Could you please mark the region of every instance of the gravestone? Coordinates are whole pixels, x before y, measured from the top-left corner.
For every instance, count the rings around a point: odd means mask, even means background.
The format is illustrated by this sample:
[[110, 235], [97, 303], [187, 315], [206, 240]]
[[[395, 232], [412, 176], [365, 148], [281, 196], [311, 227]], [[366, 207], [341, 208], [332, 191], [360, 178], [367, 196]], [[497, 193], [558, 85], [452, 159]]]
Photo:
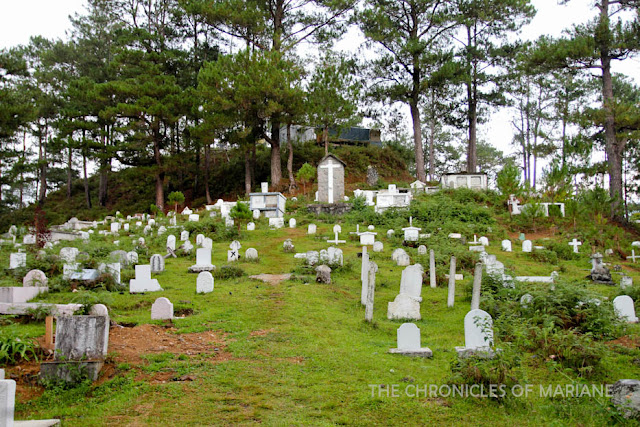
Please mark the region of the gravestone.
[[374, 167], [370, 165], [367, 168], [367, 183], [370, 187], [374, 187], [377, 186], [379, 179], [379, 175], [375, 167]]
[[3, 377], [0, 381], [0, 426], [7, 427], [13, 427], [14, 425], [15, 397], [16, 391], [16, 381], [8, 379], [6, 381]]
[[344, 177], [345, 163], [333, 155], [329, 154], [320, 160], [317, 169], [318, 177], [317, 181], [318, 185], [318, 202], [335, 203], [342, 201], [344, 197]]
[[207, 271], [203, 271], [198, 274], [196, 282], [196, 293], [200, 294], [201, 293], [211, 293], [214, 289], [214, 279], [211, 273]]
[[254, 248], [250, 248], [246, 250], [245, 254], [245, 258], [248, 260], [257, 260], [258, 258], [258, 251]]
[[198, 234], [196, 237], [196, 245], [201, 246], [202, 246], [203, 242], [204, 242], [205, 236], [202, 234]]
[[427, 249], [425, 245], [420, 245], [418, 248], [417, 253], [418, 251], [418, 255], [425, 255], [427, 253]]
[[493, 345], [493, 340], [492, 317], [486, 312], [479, 309], [475, 309], [468, 312], [464, 319], [465, 343], [465, 347], [455, 347], [459, 357], [468, 357], [473, 355], [481, 357], [491, 358], [496, 355], [491, 348]]
[[74, 263], [79, 252], [78, 248], [70, 247], [63, 247], [65, 248], [61, 248], [59, 257], [60, 256], [61, 260], [62, 260], [68, 263]]
[[289, 253], [294, 251], [294, 246], [291, 239], [286, 239], [283, 243], [283, 249], [284, 251]]
[[316, 282], [324, 284], [330, 284], [331, 282], [331, 271], [332, 271], [330, 267], [326, 265], [320, 265], [316, 267]]
[[253, 218], [254, 220], [258, 220], [260, 218], [261, 212], [260, 210], [256, 209], [254, 209], [252, 215], [253, 213]]
[[127, 252], [126, 252], [122, 250], [118, 250], [116, 251], [112, 251], [110, 254], [110, 259], [114, 261], [114, 262], [118, 262], [122, 264], [123, 265], [129, 265], [128, 257]]
[[130, 225], [127, 223], [126, 222], [123, 226], [123, 228], [125, 232], [129, 232], [130, 230]]
[[341, 226], [339, 224], [335, 224], [337, 225], [334, 225], [333, 230], [334, 233], [341, 233], [342, 231]]
[[170, 300], [164, 297], [159, 297], [161, 298], [156, 299], [151, 308], [151, 320], [162, 320], [173, 319], [173, 305]]
[[392, 229], [390, 229], [386, 232], [387, 238], [390, 238], [394, 236], [395, 231]]
[[508, 252], [512, 252], [512, 244], [510, 240], [506, 239], [502, 241], [501, 246], [502, 251]]
[[482, 235], [479, 239], [479, 243], [483, 246], [489, 246], [489, 241], [487, 237], [483, 236]]
[[432, 248], [429, 252], [429, 263], [430, 283], [430, 287], [435, 289], [437, 285], [436, 280], [435, 256], [434, 250]]
[[371, 323], [373, 320], [373, 316], [375, 293], [375, 288], [376, 274], [378, 270], [377, 264], [375, 262], [371, 262], [368, 267], [367, 276], [366, 304], [365, 305], [365, 320]]
[[182, 250], [187, 254], [191, 254], [191, 251], [192, 253], [194, 247], [192, 243], [188, 240], [181, 245]]
[[528, 253], [532, 252], [532, 242], [529, 240], [524, 240], [522, 243], [522, 252]]
[[399, 249], [395, 249], [392, 254], [392, 260], [397, 263], [398, 259], [401, 255], [406, 254], [405, 250], [401, 248], [397, 248]]
[[622, 379], [613, 384], [610, 390], [611, 396], [611, 403], [615, 406], [617, 410], [621, 412], [624, 418], [632, 418], [637, 419], [640, 415], [640, 381], [635, 379]]
[[284, 227], [284, 218], [278, 217], [274, 218], [269, 218], [269, 227], [272, 228], [279, 229]]
[[297, 222], [295, 218], [290, 218], [289, 221], [289, 228], [296, 228]]
[[23, 244], [27, 245], [36, 244], [36, 236], [32, 234], [28, 234], [23, 237]]
[[9, 268], [12, 269], [21, 268], [26, 267], [26, 262], [27, 254], [25, 253], [20, 252], [18, 253], [11, 253], [10, 256], [10, 264]]
[[527, 309], [533, 301], [533, 297], [532, 295], [527, 293], [527, 294], [522, 295], [522, 296], [520, 299], [520, 303], [521, 307]]
[[135, 265], [135, 278], [130, 280], [130, 293], [154, 292], [163, 290], [160, 286], [157, 279], [151, 279], [151, 265]]
[[605, 267], [602, 261], [603, 256], [599, 253], [597, 253], [592, 255], [591, 259], [592, 263], [592, 267], [590, 275], [586, 277], [591, 279], [594, 283], [598, 283], [602, 284], [613, 285], [614, 283], [612, 279], [610, 271]]
[[310, 235], [315, 235], [317, 231], [317, 227], [316, 224], [309, 224], [307, 234]]
[[328, 263], [329, 265], [334, 267], [343, 266], [343, 253], [341, 249], [334, 247], [329, 247], [327, 251], [328, 257]]
[[169, 235], [167, 238], [166, 247], [172, 251], [175, 251], [176, 245], [176, 237], [173, 235]]
[[579, 253], [578, 247], [583, 243], [574, 238], [571, 242], [570, 242], [567, 244], [573, 247], [573, 252], [575, 253]]
[[421, 320], [420, 307], [420, 303], [416, 298], [406, 294], [398, 294], [393, 301], [388, 303], [388, 309], [387, 316], [389, 320], [398, 319]]
[[47, 287], [48, 279], [43, 271], [35, 269], [28, 272], [23, 279], [23, 287]]
[[247, 225], [247, 231], [254, 231], [255, 229], [255, 223], [253, 222], [249, 222]]
[[199, 214], [190, 214], [188, 218], [188, 221], [191, 222], [199, 222]]
[[384, 248], [383, 242], [377, 241], [373, 243], [373, 251], [376, 252], [382, 252]]
[[428, 348], [422, 348], [421, 346], [420, 329], [414, 323], [403, 323], [397, 330], [397, 348], [393, 349], [390, 349], [389, 353], [396, 354], [400, 354], [408, 356], [421, 357], [432, 357], [433, 355], [432, 351]]
[[134, 265], [138, 263], [139, 258], [137, 252], [133, 251], [127, 253], [127, 260], [129, 265]]
[[409, 295], [415, 298], [418, 302], [422, 302], [421, 294], [423, 279], [423, 275], [424, 271], [422, 266], [418, 264], [406, 267], [402, 272], [401, 276], [400, 293]]
[[360, 243], [361, 246], [369, 245], [373, 245], [375, 242], [375, 238], [377, 234], [378, 233], [368, 231], [366, 232], [359, 233]]
[[329, 255], [327, 250], [325, 249], [323, 249], [319, 251], [319, 263], [322, 264], [328, 264], [329, 262]]
[[316, 251], [308, 251], [306, 254], [306, 261], [308, 265], [313, 266], [317, 264], [319, 260], [319, 253]]
[[111, 233], [117, 234], [119, 232], [120, 228], [120, 223], [115, 222], [110, 224], [110, 229]]
[[121, 263], [110, 263], [108, 264], [99, 264], [98, 270], [103, 273], [111, 275], [113, 279], [118, 285], [121, 284]]
[[150, 234], [152, 229], [150, 225], [148, 225], [144, 227], [143, 232], [145, 235]]
[[362, 255], [361, 260], [362, 258], [361, 269], [361, 304], [365, 306], [367, 299], [368, 281], [369, 261], [369, 255], [366, 246], [362, 248]]
[[629, 276], [623, 275], [621, 278], [620, 285], [621, 289], [625, 289], [633, 286], [633, 281], [631, 277]]
[[140, 237], [138, 240], [138, 246], [143, 247], [145, 246], [146, 242], [144, 238], [145, 237]]
[[471, 310], [479, 308], [481, 292], [482, 277], [483, 265], [482, 263], [476, 263], [474, 273], [474, 277], [472, 291]]
[[616, 297], [613, 302], [614, 309], [620, 320], [625, 321], [629, 323], [638, 323], [638, 317], [636, 317], [634, 302], [632, 298], [626, 295], [622, 295]]
[[160, 236], [166, 233], [167, 230], [165, 226], [161, 226], [158, 228], [157, 235]]
[[152, 218], [148, 220], [148, 226], [150, 227], [154, 227], [156, 223], [155, 219], [152, 219]]
[[188, 271], [192, 273], [198, 273], [204, 271], [212, 271], [215, 267], [211, 263], [211, 249], [204, 247], [196, 249], [196, 264], [190, 267], [189, 267]]
[[234, 226], [234, 219], [230, 217], [225, 217], [225, 227], [230, 228]]
[[454, 307], [455, 293], [455, 287], [456, 273], [455, 275], [456, 267], [456, 259], [453, 255], [450, 260], [450, 269], [448, 287], [448, 293], [447, 306], [450, 308]]
[[240, 251], [235, 249], [231, 249], [227, 251], [228, 258], [227, 256], [227, 262], [233, 262], [238, 261], [240, 256], [239, 252]]
[[158, 254], [155, 254], [151, 256], [150, 260], [151, 272], [154, 273], [160, 273], [164, 272], [165, 268], [165, 259], [162, 255]]
[[189, 231], [185, 230], [181, 232], [180, 239], [181, 241], [185, 241], [189, 240], [190, 235]]
[[398, 255], [396, 262], [397, 266], [409, 266], [410, 264], [410, 259], [409, 255], [405, 252], [402, 253]]
[[213, 242], [213, 240], [212, 239], [207, 237], [206, 239], [205, 237], [202, 243], [202, 248], [206, 248], [207, 249], [212, 250]]

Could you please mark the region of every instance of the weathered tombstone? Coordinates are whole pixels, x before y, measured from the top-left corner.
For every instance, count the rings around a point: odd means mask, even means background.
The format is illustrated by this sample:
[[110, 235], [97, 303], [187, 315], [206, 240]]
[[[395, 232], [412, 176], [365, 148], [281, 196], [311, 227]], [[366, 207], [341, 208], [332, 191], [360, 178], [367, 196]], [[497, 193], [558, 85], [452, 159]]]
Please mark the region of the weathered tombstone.
[[370, 165], [367, 168], [367, 183], [370, 187], [374, 187], [377, 186], [379, 180], [379, 176], [377, 171], [375, 167], [374, 167]]
[[160, 286], [157, 279], [151, 279], [151, 265], [135, 265], [135, 278], [130, 280], [130, 293], [154, 292], [163, 290]]
[[181, 233], [180, 238], [181, 241], [185, 241], [189, 240], [190, 235], [189, 231], [185, 230], [184, 229]]
[[327, 261], [329, 265], [334, 267], [343, 266], [344, 261], [343, 260], [343, 253], [341, 249], [334, 247], [329, 247], [327, 251], [328, 256], [328, 260]]
[[190, 267], [189, 267], [188, 271], [192, 273], [198, 273], [204, 271], [212, 271], [215, 267], [211, 263], [211, 248], [198, 248], [196, 251], [196, 264]]
[[144, 227], [143, 232], [145, 235], [150, 234], [152, 229], [150, 225], [148, 225]]
[[202, 234], [198, 234], [196, 237], [196, 245], [201, 246], [202, 246], [203, 242], [204, 242], [205, 236]]
[[368, 247], [364, 246], [362, 252], [361, 277], [361, 304], [364, 305], [366, 304], [367, 298], [369, 266], [369, 255], [366, 248]]
[[611, 402], [622, 414], [624, 418], [636, 418], [640, 417], [640, 380], [630, 379], [622, 379], [613, 384], [611, 388]]
[[392, 253], [392, 260], [397, 263], [398, 259], [402, 254], [406, 254], [406, 252], [401, 248], [397, 248], [399, 249], [395, 249]]
[[164, 297], [159, 297], [161, 298], [156, 299], [151, 308], [151, 320], [160, 320], [173, 319], [173, 305], [170, 300]]
[[36, 236], [32, 234], [28, 234], [23, 237], [23, 244], [27, 245], [36, 244]]
[[294, 246], [291, 239], [286, 239], [283, 243], [283, 250], [286, 252], [293, 252], [294, 250]]
[[479, 243], [483, 246], [489, 246], [489, 241], [487, 237], [483, 236], [482, 235], [479, 239]]
[[374, 225], [370, 225], [366, 228], [370, 231], [372, 231], [376, 228], [375, 227]]
[[47, 287], [48, 279], [43, 271], [35, 269], [28, 272], [23, 279], [23, 287]]
[[194, 212], [187, 206], [186, 206], [181, 213], [183, 215], [190, 215]]
[[284, 218], [278, 217], [276, 218], [269, 218], [269, 227], [272, 228], [279, 229], [284, 227]]
[[473, 355], [490, 358], [495, 355], [491, 347], [493, 346], [493, 340], [492, 317], [486, 312], [479, 309], [475, 309], [468, 312], [464, 319], [465, 339], [465, 347], [456, 347], [456, 351], [460, 357], [467, 357]]
[[317, 227], [316, 224], [309, 224], [307, 234], [310, 235], [315, 235], [317, 231]]
[[79, 252], [80, 251], [76, 248], [72, 247], [63, 247], [65, 248], [61, 248], [59, 257], [64, 261], [70, 263], [74, 263]]
[[16, 383], [14, 380], [5, 380], [3, 377], [0, 381], [0, 426], [13, 427], [14, 425], [14, 411], [15, 405]]
[[633, 286], [633, 281], [631, 277], [629, 276], [623, 275], [621, 278], [620, 285], [621, 289], [625, 289]]
[[415, 298], [409, 295], [403, 294], [398, 294], [393, 301], [388, 303], [388, 309], [387, 316], [389, 320], [399, 319], [421, 320], [420, 307], [420, 302]]
[[397, 330], [397, 348], [389, 350], [389, 353], [396, 354], [400, 354], [408, 356], [425, 357], [432, 357], [433, 353], [429, 348], [421, 348], [420, 330], [414, 323], [403, 323]]
[[165, 226], [161, 226], [158, 228], [157, 235], [159, 236], [163, 235], [167, 230]]
[[429, 252], [429, 261], [430, 283], [430, 287], [435, 289], [437, 285], [436, 280], [435, 258], [434, 250], [432, 248]]
[[479, 309], [480, 298], [481, 294], [481, 287], [483, 266], [482, 263], [477, 263], [475, 267], [472, 294], [471, 306], [471, 310]]
[[384, 248], [383, 242], [377, 241], [373, 243], [373, 251], [376, 252], [382, 252]]
[[192, 253], [194, 247], [192, 243], [188, 240], [183, 243], [180, 248], [187, 254], [191, 254], [191, 251]]
[[247, 231], [254, 231], [255, 229], [255, 223], [253, 222], [249, 222], [247, 225]]
[[522, 244], [522, 252], [528, 253], [532, 252], [532, 242], [529, 240], [524, 240]]
[[140, 237], [138, 240], [138, 246], [143, 247], [145, 246], [146, 242], [147, 241], [143, 238], [145, 237]]
[[130, 225], [127, 223], [126, 222], [123, 226], [123, 230], [126, 232], [129, 232], [130, 230]]
[[334, 225], [333, 230], [334, 233], [341, 233], [342, 231], [341, 226], [339, 224], [335, 224], [337, 225]]
[[137, 252], [133, 251], [131, 251], [127, 253], [127, 261], [129, 265], [134, 265], [138, 263], [139, 258]]
[[425, 245], [420, 245], [418, 248], [417, 253], [418, 251], [418, 255], [425, 255], [427, 253], [427, 249]]
[[367, 276], [367, 288], [365, 310], [365, 320], [369, 322], [373, 321], [374, 298], [375, 296], [375, 285], [376, 273], [378, 270], [377, 264], [373, 262], [370, 262], [368, 267]]
[[502, 241], [501, 245], [502, 251], [508, 252], [512, 252], [512, 244], [510, 240], [506, 239]]
[[323, 249], [319, 251], [319, 263], [322, 264], [328, 264], [329, 262], [329, 255], [327, 250], [325, 249]]
[[214, 279], [211, 273], [207, 271], [203, 271], [198, 274], [196, 282], [196, 293], [200, 294], [201, 293], [211, 293], [214, 289]]
[[450, 267], [448, 290], [448, 294], [447, 307], [454, 307], [455, 293], [455, 287], [456, 273], [455, 275], [456, 267], [456, 260], [455, 256], [451, 256]]
[[620, 320], [625, 321], [629, 323], [638, 323], [638, 317], [636, 317], [634, 302], [632, 298], [626, 295], [622, 295], [615, 298], [613, 302], [614, 309]]
[[239, 252], [240, 251], [235, 249], [231, 249], [227, 251], [227, 256], [228, 254], [227, 261], [229, 262], [233, 262], [238, 261], [240, 256]]
[[333, 203], [342, 201], [344, 197], [344, 177], [345, 163], [333, 155], [329, 154], [320, 160], [317, 168], [318, 174], [318, 198], [320, 202]]
[[596, 253], [591, 256], [592, 266], [591, 272], [588, 278], [590, 278], [593, 282], [602, 284], [613, 285], [614, 283], [612, 279], [610, 271], [605, 267], [602, 261], [603, 257], [600, 253]]
[[119, 232], [120, 228], [120, 223], [116, 222], [110, 224], [110, 229], [111, 233], [117, 234]]
[[18, 252], [20, 253], [11, 253], [10, 256], [10, 264], [9, 268], [12, 269], [21, 268], [26, 267], [26, 262], [27, 254], [22, 252]]
[[396, 262], [398, 266], [409, 266], [410, 264], [410, 259], [409, 255], [405, 252], [399, 255]]
[[229, 228], [233, 227], [235, 223], [233, 218], [229, 217], [225, 217], [225, 227]]
[[118, 250], [116, 251], [112, 251], [110, 254], [110, 259], [114, 261], [114, 262], [118, 262], [124, 265], [129, 265], [129, 262], [127, 252], [126, 252], [122, 250]]
[[167, 238], [166, 246], [167, 248], [173, 250], [171, 251], [175, 251], [176, 245], [176, 237], [173, 235], [169, 235]]
[[330, 284], [331, 282], [331, 269], [329, 266], [325, 265], [320, 265], [316, 267], [316, 282], [326, 284]]
[[520, 303], [521, 307], [527, 309], [533, 301], [533, 299], [534, 299], [532, 295], [527, 293], [527, 294], [522, 295], [522, 296], [520, 299]]
[[199, 214], [190, 214], [188, 217], [188, 221], [191, 222], [199, 222]]
[[296, 228], [297, 222], [295, 218], [290, 218], [289, 221], [289, 228]]
[[257, 260], [258, 258], [258, 251], [254, 248], [248, 248], [245, 253], [245, 258], [248, 260]]
[[306, 254], [306, 261], [308, 265], [313, 266], [317, 264], [319, 260], [319, 253], [316, 251], [308, 251]]
[[400, 293], [410, 295], [420, 302], [422, 300], [421, 295], [423, 280], [423, 267], [419, 264], [406, 267], [402, 272], [401, 276]]
[[151, 272], [154, 273], [160, 273], [164, 272], [165, 266], [165, 259], [162, 255], [158, 254], [155, 254], [151, 256], [150, 260]]

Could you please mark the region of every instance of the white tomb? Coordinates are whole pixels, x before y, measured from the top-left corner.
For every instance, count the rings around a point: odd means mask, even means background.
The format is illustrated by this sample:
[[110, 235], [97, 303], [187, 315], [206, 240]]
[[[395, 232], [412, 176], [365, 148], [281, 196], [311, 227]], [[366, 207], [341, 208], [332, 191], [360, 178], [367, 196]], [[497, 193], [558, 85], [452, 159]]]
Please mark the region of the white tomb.
[[620, 319], [629, 323], [638, 323], [638, 317], [636, 316], [634, 302], [632, 298], [626, 295], [622, 295], [616, 297], [613, 301], [614, 308], [616, 313]]
[[135, 265], [135, 278], [130, 280], [130, 293], [154, 292], [163, 290], [160, 286], [157, 279], [151, 279], [151, 265]]
[[432, 351], [426, 347], [421, 347], [420, 330], [414, 323], [403, 323], [397, 330], [397, 348], [391, 349], [390, 348], [389, 353], [396, 354], [400, 354], [408, 356], [421, 357], [432, 357], [433, 355]]
[[156, 299], [151, 308], [151, 320], [168, 320], [173, 319], [173, 305], [166, 297], [161, 297]]
[[198, 274], [196, 282], [196, 293], [200, 294], [203, 293], [211, 293], [214, 289], [214, 279], [211, 273], [207, 271], [203, 271]]
[[465, 347], [455, 347], [459, 357], [480, 356], [478, 357], [493, 358], [495, 354], [492, 348], [494, 343], [493, 338], [493, 326], [492, 317], [485, 311], [479, 309], [475, 309], [468, 312], [464, 319], [465, 343]]

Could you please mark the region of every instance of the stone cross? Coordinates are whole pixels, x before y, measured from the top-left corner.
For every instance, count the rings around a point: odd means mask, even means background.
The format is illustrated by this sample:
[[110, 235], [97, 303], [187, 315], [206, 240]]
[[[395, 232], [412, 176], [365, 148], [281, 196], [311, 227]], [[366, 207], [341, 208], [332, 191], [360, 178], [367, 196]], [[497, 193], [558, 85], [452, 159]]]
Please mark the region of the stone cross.
[[573, 252], [575, 253], [579, 253], [578, 248], [581, 244], [582, 246], [582, 242], [579, 242], [575, 237], [572, 241], [567, 244], [573, 247]]
[[626, 257], [627, 260], [631, 259], [634, 264], [636, 262], [634, 261], [638, 258], [640, 258], [640, 255], [635, 255], [635, 251], [633, 250], [632, 250], [632, 255]]
[[336, 245], [340, 243], [346, 243], [346, 241], [344, 240], [339, 240], [339, 236], [338, 238], [339, 232], [337, 231], [335, 231], [335, 239], [333, 240], [327, 240], [328, 243], [336, 244]]
[[327, 164], [319, 166], [323, 169], [328, 169], [328, 203], [334, 203], [334, 194], [333, 169], [342, 167], [340, 165], [330, 160], [328, 160]]

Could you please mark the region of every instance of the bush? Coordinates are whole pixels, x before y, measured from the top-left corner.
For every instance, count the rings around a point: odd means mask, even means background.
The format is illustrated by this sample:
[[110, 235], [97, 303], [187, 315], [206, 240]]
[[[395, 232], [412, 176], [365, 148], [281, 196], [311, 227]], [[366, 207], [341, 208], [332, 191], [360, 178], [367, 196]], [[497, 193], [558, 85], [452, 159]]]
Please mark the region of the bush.
[[214, 278], [219, 279], [227, 279], [241, 277], [247, 274], [241, 268], [233, 265], [225, 265], [218, 269], [214, 270], [213, 273]]
[[535, 250], [532, 252], [528, 253], [528, 257], [538, 262], [556, 265], [558, 264], [558, 255], [554, 251], [547, 249], [541, 250]]
[[34, 341], [30, 339], [23, 339], [23, 338], [0, 334], [0, 364], [15, 364], [23, 360], [28, 361], [32, 359], [37, 360], [36, 345]]

